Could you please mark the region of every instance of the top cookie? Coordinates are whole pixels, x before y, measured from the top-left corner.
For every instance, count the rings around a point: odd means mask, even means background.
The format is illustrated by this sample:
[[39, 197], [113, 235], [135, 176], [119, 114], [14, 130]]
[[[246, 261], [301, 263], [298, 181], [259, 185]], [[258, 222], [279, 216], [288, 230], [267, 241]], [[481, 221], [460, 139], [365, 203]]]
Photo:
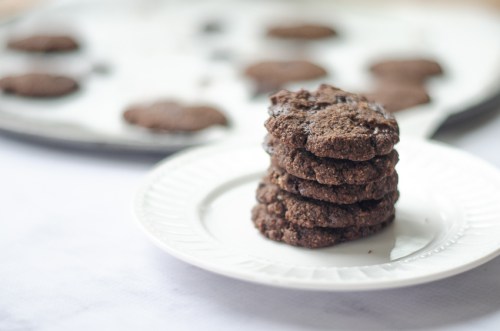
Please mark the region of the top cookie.
[[62, 35], [35, 35], [25, 38], [13, 39], [9, 41], [7, 46], [11, 49], [28, 52], [52, 53], [59, 52], [64, 52], [73, 51], [79, 49], [79, 45], [77, 41], [70, 36]]
[[329, 85], [323, 84], [314, 92], [303, 90], [292, 92], [283, 90], [271, 96], [270, 117], [265, 123], [267, 130], [282, 143], [295, 148], [303, 148], [317, 156], [358, 161], [368, 160], [378, 155], [385, 155], [391, 152], [394, 146], [399, 140], [399, 130], [398, 125], [393, 115], [385, 111], [380, 105], [369, 102], [362, 96], [344, 91]]
[[336, 36], [337, 34], [335, 30], [327, 26], [316, 24], [295, 24], [297, 25], [292, 25], [274, 26], [270, 28], [267, 33], [268, 36], [277, 38], [288, 39], [313, 40], [327, 38]]
[[443, 73], [443, 71], [439, 63], [433, 60], [427, 59], [413, 59], [399, 60], [393, 59], [395, 60], [389, 60], [383, 61], [373, 64], [370, 68], [373, 74], [384, 81], [414, 83], [420, 83], [431, 76], [439, 75]]

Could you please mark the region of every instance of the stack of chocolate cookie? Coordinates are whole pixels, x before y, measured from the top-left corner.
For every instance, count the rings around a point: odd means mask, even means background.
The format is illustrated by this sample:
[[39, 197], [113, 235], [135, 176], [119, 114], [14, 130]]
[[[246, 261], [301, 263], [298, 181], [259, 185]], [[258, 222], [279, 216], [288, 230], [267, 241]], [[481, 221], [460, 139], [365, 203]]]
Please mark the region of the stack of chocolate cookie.
[[270, 117], [265, 124], [269, 133], [264, 145], [271, 158], [271, 164], [257, 191], [257, 203], [252, 212], [252, 219], [256, 227], [268, 238], [293, 245], [314, 248], [329, 246], [363, 237], [380, 231], [393, 221], [395, 213], [394, 205], [399, 195], [397, 188], [398, 178], [395, 168], [398, 158], [397, 151], [392, 148], [399, 140], [399, 129], [394, 117], [377, 104], [369, 102], [362, 96], [346, 92], [328, 85], [321, 85], [318, 90], [311, 92], [303, 90], [297, 92], [281, 91], [271, 96]]

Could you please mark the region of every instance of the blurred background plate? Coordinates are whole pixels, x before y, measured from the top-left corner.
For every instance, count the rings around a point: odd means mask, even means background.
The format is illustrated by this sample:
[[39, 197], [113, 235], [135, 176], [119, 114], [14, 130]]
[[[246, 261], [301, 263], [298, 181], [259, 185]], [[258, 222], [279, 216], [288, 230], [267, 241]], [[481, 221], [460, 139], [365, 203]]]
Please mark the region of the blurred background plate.
[[[190, 146], [224, 140], [259, 140], [266, 134], [262, 124], [267, 116], [268, 101], [266, 96], [255, 97], [252, 85], [242, 74], [246, 66], [259, 60], [274, 59], [306, 58], [328, 69], [329, 76], [324, 79], [287, 85], [289, 89], [314, 88], [322, 81], [353, 91], [364, 92], [373, 88], [373, 79], [367, 69], [372, 62], [388, 57], [431, 57], [439, 61], [445, 69], [445, 76], [431, 79], [426, 85], [433, 102], [396, 113], [403, 135], [430, 137], [452, 115], [452, 121], [448, 125], [498, 105], [500, 76], [500, 21], [497, 13], [482, 8], [411, 2], [337, 1], [164, 1], [140, 0], [70, 1], [52, 1], [49, 6], [0, 27], [0, 40], [3, 44], [12, 36], [44, 31], [63, 31], [77, 37], [84, 46], [82, 50], [71, 54], [46, 56], [22, 54], [5, 49], [1, 51], [0, 76], [35, 70], [40, 70], [66, 74], [79, 79], [83, 88], [76, 94], [53, 100], [36, 100], [4, 95], [0, 98], [0, 130], [29, 137], [94, 148], [106, 148], [166, 153]], [[226, 113], [231, 123], [231, 129], [212, 128], [193, 135], [156, 134], [127, 124], [120, 118], [124, 108], [133, 103], [157, 99], [171, 98], [186, 103], [204, 103], [216, 106]], [[340, 36], [329, 41], [312, 42], [307, 45], [271, 40], [265, 37], [267, 27], [278, 22], [300, 21], [325, 23], [337, 29]], [[221, 31], [209, 34], [202, 32], [206, 24], [215, 24]]]

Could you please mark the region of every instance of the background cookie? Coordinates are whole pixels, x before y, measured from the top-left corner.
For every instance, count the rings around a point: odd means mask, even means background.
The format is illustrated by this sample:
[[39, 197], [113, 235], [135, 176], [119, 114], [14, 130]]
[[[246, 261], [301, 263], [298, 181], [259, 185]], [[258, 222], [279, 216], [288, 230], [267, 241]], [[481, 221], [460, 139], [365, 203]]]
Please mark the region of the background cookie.
[[398, 198], [398, 193], [393, 191], [380, 200], [363, 201], [358, 203], [344, 205], [309, 199], [281, 190], [278, 186], [271, 184], [268, 178], [264, 178], [257, 190], [257, 201], [265, 205], [268, 212], [284, 218], [288, 221], [307, 228], [318, 227], [326, 227], [339, 228], [353, 226], [369, 226], [383, 222], [389, 215], [394, 214], [394, 204]]
[[30, 52], [41, 52], [45, 53], [74, 51], [80, 48], [79, 44], [73, 37], [65, 35], [35, 35], [29, 37], [12, 39], [7, 43], [8, 48], [21, 51]]
[[132, 106], [125, 111], [123, 115], [125, 120], [130, 123], [139, 126], [155, 130], [174, 132], [189, 132], [198, 131], [215, 125], [228, 126], [228, 121], [224, 114], [215, 108], [206, 106], [184, 106], [175, 102], [167, 101], [152, 103], [152, 104]]
[[422, 82], [429, 77], [442, 74], [443, 71], [439, 63], [430, 59], [388, 59], [390, 60], [381, 61], [373, 64], [370, 68], [371, 72], [380, 79], [392, 81], [413, 82]]
[[322, 184], [331, 185], [339, 185], [346, 184], [357, 185], [369, 183], [390, 175], [394, 172], [394, 168], [400, 158], [396, 150], [391, 151], [389, 154], [375, 157], [366, 161], [355, 161], [327, 158], [320, 158], [311, 153], [301, 149], [297, 149], [289, 147], [281, 143], [275, 138], [268, 136], [264, 145], [265, 149], [271, 156], [272, 164], [276, 165], [283, 169], [291, 175], [304, 179], [315, 181]]
[[249, 66], [245, 71], [245, 75], [255, 81], [256, 85], [256, 93], [260, 93], [273, 92], [279, 89], [286, 83], [317, 79], [327, 75], [327, 71], [320, 66], [311, 62], [302, 60], [297, 60], [295, 61], [264, 61]]
[[337, 35], [335, 30], [328, 26], [316, 24], [298, 24], [294, 25], [287, 25], [275, 26], [268, 28], [267, 35], [271, 37], [287, 39], [294, 39], [311, 40], [327, 38], [333, 37]]
[[381, 86], [374, 91], [374, 92], [363, 94], [368, 100], [379, 103], [389, 112], [395, 112], [409, 108], [417, 105], [429, 103], [430, 102], [430, 98], [425, 88], [419, 85], [390, 84]]
[[0, 87], [4, 92], [29, 97], [38, 97], [42, 98], [47, 97], [53, 97], [62, 96], [76, 91], [79, 87], [77, 82], [73, 78], [57, 75], [38, 73], [30, 73], [16, 76], [8, 76], [0, 79]]
[[268, 170], [268, 175], [269, 181], [277, 186], [281, 189], [294, 194], [313, 199], [339, 204], [351, 204], [365, 200], [377, 200], [381, 199], [387, 194], [396, 190], [398, 182], [398, 176], [396, 172], [389, 176], [383, 178], [377, 181], [362, 185], [325, 185], [314, 181], [302, 179], [291, 175], [287, 173], [282, 169], [272, 165]]
[[316, 91], [311, 92], [304, 90], [293, 92], [282, 90], [271, 97], [270, 117], [265, 123], [267, 130], [284, 144], [297, 148], [303, 148], [318, 156], [359, 161], [368, 160], [378, 155], [384, 155], [390, 153], [394, 146], [399, 140], [399, 129], [396, 121], [392, 115], [376, 104], [369, 102], [362, 96], [346, 92], [323, 83]]
[[364, 237], [377, 233], [389, 225], [394, 219], [394, 215], [390, 215], [386, 220], [376, 225], [364, 227], [352, 227], [336, 229], [332, 228], [306, 228], [287, 221], [283, 218], [273, 214], [268, 213], [264, 205], [260, 204], [254, 207], [252, 211], [252, 220], [255, 226], [263, 235], [272, 240], [277, 241], [284, 242], [291, 245], [309, 248], [318, 248], [336, 245], [343, 242], [355, 240]]

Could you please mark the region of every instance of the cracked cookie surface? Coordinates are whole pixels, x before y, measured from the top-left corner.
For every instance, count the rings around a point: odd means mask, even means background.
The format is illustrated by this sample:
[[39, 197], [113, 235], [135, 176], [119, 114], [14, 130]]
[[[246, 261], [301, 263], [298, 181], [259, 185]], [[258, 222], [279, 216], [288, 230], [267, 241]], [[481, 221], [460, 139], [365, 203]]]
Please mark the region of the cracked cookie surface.
[[385, 155], [391, 152], [394, 146], [399, 140], [399, 128], [393, 115], [383, 109], [380, 105], [370, 102], [360, 95], [346, 92], [323, 83], [316, 91], [311, 92], [304, 90], [293, 92], [283, 90], [271, 96], [271, 105], [269, 109], [269, 119], [265, 122], [265, 126], [269, 133], [283, 144], [296, 148], [303, 148], [316, 156], [357, 161], [363, 161], [371, 159], [378, 155]]

